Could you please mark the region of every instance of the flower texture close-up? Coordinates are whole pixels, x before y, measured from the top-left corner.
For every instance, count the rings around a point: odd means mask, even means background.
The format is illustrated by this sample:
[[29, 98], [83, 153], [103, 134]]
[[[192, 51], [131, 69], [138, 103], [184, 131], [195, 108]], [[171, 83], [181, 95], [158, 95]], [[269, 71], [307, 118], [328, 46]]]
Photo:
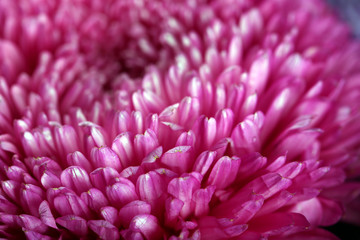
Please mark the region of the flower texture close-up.
[[340, 238], [326, 229], [342, 220], [360, 227], [360, 42], [354, 38], [349, 26], [322, 0], [0, 0], [0, 238], [5, 239], [112, 239], [139, 240], [174, 239], [304, 240], [334, 240]]

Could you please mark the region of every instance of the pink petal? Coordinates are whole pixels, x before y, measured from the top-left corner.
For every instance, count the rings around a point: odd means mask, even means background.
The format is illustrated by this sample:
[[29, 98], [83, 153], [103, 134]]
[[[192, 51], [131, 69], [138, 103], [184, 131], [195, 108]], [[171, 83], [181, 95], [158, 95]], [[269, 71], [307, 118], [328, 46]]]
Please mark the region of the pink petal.
[[196, 138], [193, 132], [193, 131], [190, 130], [190, 131], [182, 133], [177, 140], [176, 144], [174, 145], [179, 146], [190, 146], [194, 147], [195, 146]]
[[[212, 170], [207, 181], [207, 185], [215, 185], [217, 189], [224, 189], [230, 185], [232, 184], [236, 177], [237, 176], [241, 161], [240, 159], [236, 157], [230, 158], [226, 156], [224, 156], [217, 161]], [[228, 176], [226, 178], [222, 177], [224, 176]]]
[[85, 218], [85, 219], [90, 218], [90, 211], [87, 206], [82, 199], [74, 194], [68, 193], [64, 194], [60, 193], [59, 195], [54, 198], [53, 203], [55, 209], [62, 215], [74, 215], [79, 216]]
[[120, 208], [126, 204], [133, 201], [138, 200], [138, 197], [136, 193], [134, 185], [126, 184], [118, 182], [111, 185], [106, 188], [106, 193], [107, 197], [112, 205], [118, 208]]
[[146, 239], [161, 239], [163, 235], [163, 231], [160, 226], [158, 221], [157, 218], [152, 215], [144, 214], [140, 214], [142, 215], [138, 215], [132, 219], [130, 226], [130, 230], [135, 230], [141, 232]]
[[151, 129], [147, 129], [144, 134], [137, 134], [134, 139], [134, 149], [138, 159], [141, 160], [157, 147], [159, 146], [158, 140], [156, 135]]
[[91, 160], [93, 164], [96, 168], [105, 167], [111, 167], [118, 171], [122, 171], [122, 167], [118, 156], [112, 149], [107, 147], [103, 147], [97, 148], [96, 147], [91, 150]]
[[200, 219], [199, 220], [199, 227], [201, 234], [201, 238], [208, 239], [229, 239], [233, 237], [237, 237], [237, 238], [246, 231], [248, 227], [246, 224], [238, 225], [233, 225], [232, 220], [228, 219], [226, 224], [225, 221], [227, 220], [221, 220], [211, 216], [206, 216]]
[[250, 92], [257, 92], [255, 93], [261, 94], [265, 88], [267, 84], [268, 79], [271, 65], [270, 67], [271, 62], [270, 61], [270, 57], [268, 52], [266, 52], [255, 59], [251, 65], [249, 74], [248, 83], [250, 88]]
[[76, 193], [80, 195], [83, 192], [85, 192], [91, 188], [91, 185], [89, 177], [87, 173], [83, 168], [76, 166], [72, 166], [70, 167], [69, 167], [63, 171], [60, 177], [62, 185], [70, 189], [73, 189]]
[[58, 224], [67, 229], [78, 236], [84, 236], [87, 234], [88, 230], [87, 224], [86, 220], [78, 216], [72, 215], [68, 215], [66, 216], [60, 217], [56, 219], [57, 224]]
[[131, 221], [135, 216], [143, 214], [150, 214], [151, 212], [151, 207], [148, 203], [141, 201], [134, 201], [132, 202], [131, 202], [122, 207], [119, 212], [119, 216], [120, 222], [123, 227], [128, 228], [131, 222]]
[[107, 186], [112, 184], [116, 182], [116, 179], [120, 177], [119, 173], [114, 169], [110, 167], [107, 167], [103, 168], [99, 168], [90, 173], [90, 177], [92, 185], [96, 188], [101, 190], [104, 191]]
[[92, 188], [87, 191], [88, 192], [84, 192], [81, 194], [81, 198], [86, 204], [86, 205], [90, 207], [93, 211], [98, 212], [99, 212], [101, 208], [107, 206], [109, 203], [107, 199], [101, 191], [95, 188]]
[[153, 171], [151, 171], [147, 173], [142, 175], [137, 179], [136, 188], [136, 189], [139, 194], [141, 200], [143, 200], [147, 202], [151, 205], [153, 212], [159, 213], [163, 211], [162, 210], [166, 196], [166, 181], [165, 176], [160, 174], [160, 173]]
[[80, 152], [78, 151], [76, 151], [67, 155], [67, 162], [69, 166], [77, 166], [81, 167], [87, 172], [91, 172], [93, 168], [91, 164], [87, 158]]
[[39, 215], [42, 222], [48, 226], [52, 227], [53, 228], [57, 229], [56, 223], [52, 213], [49, 205], [45, 199], [40, 205], [39, 208]]
[[133, 145], [133, 138], [131, 134], [131, 133], [126, 132], [117, 136], [114, 140], [111, 147], [114, 152], [118, 155], [122, 166], [125, 168], [134, 164], [135, 164], [134, 159], [135, 152]]
[[17, 206], [13, 203], [7, 199], [6, 200], [5, 196], [0, 194], [0, 211], [2, 212], [6, 212], [10, 214], [17, 214], [19, 210]]
[[115, 240], [120, 238], [119, 232], [117, 228], [115, 226], [108, 222], [103, 220], [90, 220], [88, 223], [89, 228], [96, 233], [99, 237], [103, 239], [107, 239], [111, 240], [113, 239]]
[[103, 219], [107, 221], [115, 226], [119, 227], [120, 223], [120, 220], [118, 214], [118, 210], [115, 208], [111, 206], [106, 206], [102, 208], [101, 207], [100, 214], [103, 218]]
[[202, 177], [200, 174], [196, 173], [191, 173], [193, 174], [184, 174], [182, 177], [171, 180], [169, 184], [167, 189], [168, 193], [182, 201], [184, 204], [180, 214], [183, 218], [187, 217], [194, 209], [194, 203], [192, 200], [192, 196], [194, 192], [200, 188], [200, 183], [199, 178], [201, 181]]
[[207, 173], [211, 166], [217, 155], [217, 153], [213, 151], [204, 151], [198, 156], [195, 162], [193, 167], [193, 171], [198, 172], [202, 175], [204, 176]]
[[45, 234], [48, 229], [48, 227], [39, 219], [33, 216], [24, 214], [18, 215], [23, 227], [26, 229]]
[[269, 236], [282, 234], [289, 233], [298, 232], [306, 230], [310, 225], [309, 223], [303, 215], [296, 213], [289, 213], [285, 212], [281, 213], [274, 213], [263, 216], [252, 220], [249, 224], [249, 230], [251, 230], [263, 233], [265, 236]]
[[283, 190], [270, 198], [265, 202], [260, 210], [256, 214], [256, 216], [260, 216], [274, 212], [282, 207], [288, 203], [288, 202], [295, 196], [286, 190]]
[[30, 184], [24, 184], [20, 190], [20, 198], [22, 207], [29, 213], [37, 217], [39, 216], [38, 209], [40, 205], [40, 204], [44, 199], [45, 198], [45, 194], [41, 188], [37, 186]]
[[194, 192], [193, 197], [193, 198], [195, 202], [195, 206], [194, 213], [196, 217], [197, 217], [208, 214], [210, 208], [209, 204], [212, 198], [212, 196], [215, 190], [215, 188], [214, 186], [210, 186], [205, 189], [200, 189]]
[[162, 146], [155, 148], [151, 153], [150, 153], [142, 160], [141, 167], [146, 171], [150, 171], [152, 170], [160, 167], [160, 157], [162, 156], [163, 150]]
[[161, 162], [167, 166], [169, 168], [174, 171], [179, 173], [183, 172], [187, 172], [189, 169], [193, 164], [192, 159], [193, 161], [193, 148], [190, 146], [178, 146], [164, 153], [161, 158]]

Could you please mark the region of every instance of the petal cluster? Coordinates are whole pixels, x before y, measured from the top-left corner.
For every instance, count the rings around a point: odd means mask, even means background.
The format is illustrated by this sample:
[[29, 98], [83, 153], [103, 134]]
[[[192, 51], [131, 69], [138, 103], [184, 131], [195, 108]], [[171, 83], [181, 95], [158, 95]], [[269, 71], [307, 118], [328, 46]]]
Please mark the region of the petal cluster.
[[322, 239], [338, 239], [320, 227], [332, 225], [342, 219], [359, 224], [360, 165], [360, 44], [350, 38], [349, 28], [339, 21], [322, 0], [253, 0], [249, 1], [229, 0], [138, 0], [134, 1], [98, 0], [3, 0], [0, 6], [0, 237], [11, 239], [172, 239]]

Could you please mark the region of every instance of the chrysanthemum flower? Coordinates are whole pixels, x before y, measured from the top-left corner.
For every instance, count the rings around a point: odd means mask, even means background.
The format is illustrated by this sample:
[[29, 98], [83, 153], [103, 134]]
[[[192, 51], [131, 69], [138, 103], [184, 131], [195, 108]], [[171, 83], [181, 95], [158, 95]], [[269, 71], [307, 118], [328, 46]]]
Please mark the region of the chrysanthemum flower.
[[0, 4], [0, 165], [0, 236], [9, 239], [92, 239], [338, 239], [320, 227], [332, 225], [342, 219], [360, 224], [359, 206], [360, 183], [356, 181], [360, 174], [360, 44], [350, 39], [348, 27], [339, 21], [321, 0], [183, 0], [105, 0], [2, 0]]

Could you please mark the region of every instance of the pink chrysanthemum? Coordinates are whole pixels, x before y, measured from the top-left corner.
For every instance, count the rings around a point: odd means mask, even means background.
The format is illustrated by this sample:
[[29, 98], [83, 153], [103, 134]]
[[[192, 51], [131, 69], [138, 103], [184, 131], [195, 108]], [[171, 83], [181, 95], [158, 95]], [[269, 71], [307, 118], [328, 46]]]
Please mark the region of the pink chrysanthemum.
[[351, 40], [346, 26], [338, 21], [321, 0], [76, 0], [1, 0], [0, 8], [0, 237], [11, 239], [93, 239], [293, 239], [338, 239], [322, 228], [342, 219], [360, 224], [359, 203], [360, 183], [355, 181], [360, 174], [360, 44]]

